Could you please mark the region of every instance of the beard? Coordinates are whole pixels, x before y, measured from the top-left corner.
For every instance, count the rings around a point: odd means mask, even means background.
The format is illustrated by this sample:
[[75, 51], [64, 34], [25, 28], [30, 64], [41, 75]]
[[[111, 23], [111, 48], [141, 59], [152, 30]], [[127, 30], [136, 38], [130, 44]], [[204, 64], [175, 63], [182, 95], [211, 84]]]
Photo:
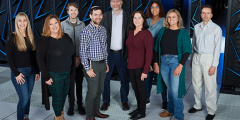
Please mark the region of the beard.
[[99, 21], [99, 23], [93, 20], [92, 19], [93, 24], [99, 25], [100, 23]]

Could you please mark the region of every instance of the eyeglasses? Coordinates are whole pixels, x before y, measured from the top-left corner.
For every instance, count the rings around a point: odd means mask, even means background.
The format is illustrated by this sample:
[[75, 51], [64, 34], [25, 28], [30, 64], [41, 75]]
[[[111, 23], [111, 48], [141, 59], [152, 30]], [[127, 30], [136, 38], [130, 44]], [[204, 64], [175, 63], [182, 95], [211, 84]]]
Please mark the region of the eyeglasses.
[[156, 8], [154, 9], [158, 9], [159, 7], [160, 6], [152, 7], [154, 6], [149, 7], [152, 9]]

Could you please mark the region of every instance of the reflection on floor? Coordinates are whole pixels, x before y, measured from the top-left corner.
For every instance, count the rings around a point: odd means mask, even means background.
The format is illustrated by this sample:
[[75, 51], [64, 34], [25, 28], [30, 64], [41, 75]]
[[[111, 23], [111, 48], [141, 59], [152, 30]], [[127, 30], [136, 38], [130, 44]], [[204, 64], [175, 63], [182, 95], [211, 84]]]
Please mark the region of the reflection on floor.
[[[10, 77], [10, 69], [6, 67], [0, 67], [0, 120], [16, 120], [16, 110], [18, 99], [17, 94], [12, 84]], [[130, 90], [128, 98], [129, 98], [129, 102], [131, 109], [128, 111], [122, 111], [121, 108], [120, 95], [119, 91], [120, 89], [120, 85], [119, 81], [111, 81], [111, 104], [109, 108], [105, 113], [110, 114], [110, 118], [103, 120], [128, 120], [129, 117], [127, 113], [135, 109], [136, 107], [136, 102], [133, 90], [130, 83]], [[240, 114], [237, 112], [240, 111], [240, 106], [239, 99], [240, 101], [240, 96], [232, 95], [220, 94], [218, 101], [218, 109], [216, 113], [216, 120], [235, 120], [240, 119]], [[205, 101], [204, 92], [203, 93], [203, 109], [205, 110], [192, 114], [186, 113], [194, 104], [194, 98], [193, 94], [194, 92], [192, 87], [191, 78], [191, 69], [189, 66], [189, 61], [187, 61], [186, 66], [186, 82], [187, 94], [184, 98], [184, 110], [185, 120], [204, 120], [207, 114], [207, 113], [204, 101]], [[41, 85], [39, 80], [35, 84], [31, 100], [30, 120], [53, 120], [54, 114], [53, 110], [46, 111], [44, 107], [41, 104]], [[158, 115], [162, 112], [161, 105], [162, 101], [161, 98], [161, 94], [156, 94], [156, 86], [153, 86], [151, 96], [151, 100], [150, 98], [151, 104], [147, 108], [146, 113], [147, 117], [141, 120], [170, 120], [174, 118], [162, 118]], [[77, 107], [75, 104], [75, 116], [69, 116], [65, 115], [66, 120], [85, 120], [85, 116], [78, 115]], [[84, 85], [83, 91], [83, 95], [85, 99], [87, 89], [86, 87], [87, 83], [84, 79], [83, 87]], [[68, 107], [68, 104], [65, 104], [64, 110], [66, 111]], [[218, 92], [220, 87], [220, 83], [218, 86]], [[98, 118], [97, 118], [97, 120], [102, 120]], [[85, 106], [85, 101], [83, 105]]]

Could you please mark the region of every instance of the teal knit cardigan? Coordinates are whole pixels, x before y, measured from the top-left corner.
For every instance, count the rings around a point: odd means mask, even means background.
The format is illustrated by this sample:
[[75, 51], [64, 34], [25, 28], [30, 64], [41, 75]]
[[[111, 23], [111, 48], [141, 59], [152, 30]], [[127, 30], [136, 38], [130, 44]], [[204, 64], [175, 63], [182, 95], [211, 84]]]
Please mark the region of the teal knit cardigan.
[[[183, 28], [181, 28], [178, 35], [177, 45], [178, 53], [178, 61], [180, 62], [181, 59], [183, 54], [187, 52], [191, 54], [192, 53], [191, 46], [191, 42], [190, 37], [187, 30]], [[179, 78], [179, 84], [178, 97], [181, 98], [185, 95], [186, 95], [185, 78], [185, 65], [184, 63], [182, 70], [182, 71]], [[162, 28], [161, 28], [157, 35], [156, 40], [154, 46], [154, 50], [159, 53], [159, 58], [160, 58], [161, 54], [161, 50], [160, 43], [164, 32], [166, 28], [164, 27]], [[162, 93], [166, 86], [161, 76], [161, 72], [159, 72], [159, 74], [157, 76], [157, 93]], [[161, 59], [159, 59], [159, 68], [162, 68], [160, 67]]]

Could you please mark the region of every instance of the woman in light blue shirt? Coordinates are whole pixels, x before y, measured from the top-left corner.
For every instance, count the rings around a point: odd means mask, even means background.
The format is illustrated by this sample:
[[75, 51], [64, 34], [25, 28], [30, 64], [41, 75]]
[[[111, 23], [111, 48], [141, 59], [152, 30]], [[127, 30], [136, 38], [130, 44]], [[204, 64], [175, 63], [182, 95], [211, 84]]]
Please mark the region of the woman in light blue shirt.
[[[165, 21], [165, 15], [163, 6], [161, 2], [157, 1], [151, 1], [149, 4], [149, 5], [146, 12], [147, 18], [148, 16], [147, 22], [149, 26], [149, 29], [148, 29], [151, 33], [154, 39], [153, 40], [153, 44], [155, 43], [155, 39], [159, 31], [163, 26], [163, 22]], [[153, 59], [152, 61], [149, 72], [148, 73], [146, 84], [147, 98], [147, 105], [150, 104], [150, 96], [152, 85], [153, 77], [157, 75], [156, 74], [153, 70]], [[162, 105], [162, 109], [166, 109], [167, 107], [167, 93], [166, 88], [165, 88], [162, 94], [162, 98], [163, 102]]]

